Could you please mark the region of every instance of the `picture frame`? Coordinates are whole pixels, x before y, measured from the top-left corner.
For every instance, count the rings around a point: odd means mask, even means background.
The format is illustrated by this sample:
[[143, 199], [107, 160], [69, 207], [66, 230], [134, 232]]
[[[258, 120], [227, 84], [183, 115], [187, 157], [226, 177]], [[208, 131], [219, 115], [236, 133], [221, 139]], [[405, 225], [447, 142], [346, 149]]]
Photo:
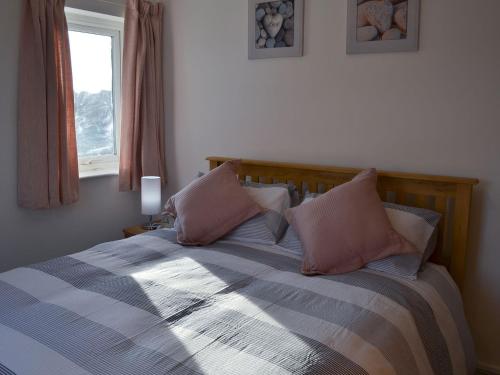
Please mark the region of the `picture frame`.
[[[348, 0], [347, 29], [347, 33], [346, 50], [347, 54], [380, 53], [397, 52], [418, 51], [419, 45], [420, 0]], [[373, 14], [380, 15], [385, 15], [390, 14], [390, 20], [372, 16]], [[368, 14], [373, 17], [367, 22], [367, 14]], [[403, 11], [406, 11], [406, 17], [403, 17]], [[392, 13], [390, 10], [392, 6]]]
[[248, 56], [250, 60], [271, 58], [294, 57], [298, 57], [303, 56], [303, 35], [304, 13], [304, 0], [285, 0], [281, 1], [259, 0], [248, 0]]

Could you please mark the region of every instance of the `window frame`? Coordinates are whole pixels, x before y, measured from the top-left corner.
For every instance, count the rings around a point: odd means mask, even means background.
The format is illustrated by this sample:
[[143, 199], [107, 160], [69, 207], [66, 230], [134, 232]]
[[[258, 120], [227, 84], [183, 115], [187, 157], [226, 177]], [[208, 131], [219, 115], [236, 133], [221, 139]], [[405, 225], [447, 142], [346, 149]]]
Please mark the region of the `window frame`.
[[93, 156], [78, 158], [79, 170], [80, 179], [84, 178], [109, 175], [117, 175], [119, 171], [120, 139], [121, 125], [121, 88], [122, 58], [124, 19], [119, 17], [72, 8], [65, 7], [65, 12], [69, 31], [81, 32], [107, 36], [112, 37], [112, 91], [114, 111], [113, 117], [114, 123], [114, 142], [115, 154], [111, 155]]

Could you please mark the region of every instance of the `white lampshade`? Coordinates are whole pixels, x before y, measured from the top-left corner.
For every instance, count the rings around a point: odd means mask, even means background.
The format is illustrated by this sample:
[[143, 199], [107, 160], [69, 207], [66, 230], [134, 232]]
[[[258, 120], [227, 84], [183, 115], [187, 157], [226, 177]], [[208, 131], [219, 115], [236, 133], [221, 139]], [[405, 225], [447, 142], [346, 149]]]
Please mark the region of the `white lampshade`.
[[160, 177], [154, 176], [145, 176], [141, 178], [141, 191], [142, 213], [144, 215], [155, 215], [161, 213], [161, 181]]

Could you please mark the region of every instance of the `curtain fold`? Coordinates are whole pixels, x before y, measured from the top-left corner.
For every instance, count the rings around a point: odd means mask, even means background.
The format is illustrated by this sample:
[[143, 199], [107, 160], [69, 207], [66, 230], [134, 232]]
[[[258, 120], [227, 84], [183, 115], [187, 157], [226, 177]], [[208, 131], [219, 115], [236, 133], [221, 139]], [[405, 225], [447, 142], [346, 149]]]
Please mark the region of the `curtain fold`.
[[18, 206], [35, 209], [56, 207], [77, 202], [79, 194], [79, 179], [75, 127], [73, 88], [68, 29], [64, 12], [65, 0], [24, 0], [22, 27], [20, 48], [18, 104], [19, 108], [18, 123]]
[[164, 114], [163, 71], [163, 4], [142, 0], [128, 0], [125, 19], [124, 48], [122, 82], [122, 112], [119, 185], [120, 191], [140, 191], [141, 176], [152, 175], [161, 177], [162, 185], [166, 182], [165, 152], [164, 147]]

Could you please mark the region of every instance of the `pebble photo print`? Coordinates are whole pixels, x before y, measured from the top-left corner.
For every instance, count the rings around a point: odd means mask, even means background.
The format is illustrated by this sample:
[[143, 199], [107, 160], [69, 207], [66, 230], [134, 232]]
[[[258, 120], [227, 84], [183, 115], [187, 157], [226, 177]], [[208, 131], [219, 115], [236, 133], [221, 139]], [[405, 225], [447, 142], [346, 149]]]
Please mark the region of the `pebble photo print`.
[[357, 42], [363, 42], [385, 40], [399, 40], [407, 38], [408, 0], [358, 0], [357, 11]]
[[255, 10], [255, 19], [256, 21], [255, 36], [256, 49], [268, 49], [288, 47], [293, 47], [294, 43], [294, 24], [295, 0], [288, 0], [286, 1], [272, 1], [257, 4]]

